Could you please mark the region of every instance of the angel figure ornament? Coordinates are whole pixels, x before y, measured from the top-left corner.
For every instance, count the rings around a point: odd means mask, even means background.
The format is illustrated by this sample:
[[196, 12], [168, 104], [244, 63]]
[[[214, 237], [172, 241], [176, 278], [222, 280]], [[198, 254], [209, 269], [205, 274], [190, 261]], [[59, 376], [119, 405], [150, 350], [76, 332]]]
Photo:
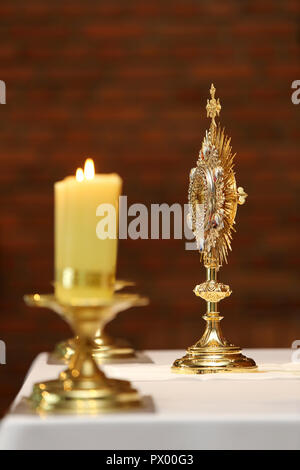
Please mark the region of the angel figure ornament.
[[196, 286], [193, 292], [207, 302], [207, 311], [203, 318], [206, 322], [206, 329], [201, 339], [195, 344], [187, 349], [186, 355], [174, 362], [172, 369], [176, 373], [194, 374], [256, 370], [256, 363], [243, 355], [240, 348], [233, 345], [224, 338], [220, 328], [220, 322], [222, 318], [219, 313], [218, 305], [220, 301], [231, 294], [230, 287], [217, 281], [217, 274], [223, 262], [227, 262], [227, 255], [231, 247], [232, 232], [238, 204], [244, 204], [247, 195], [241, 187], [237, 189], [233, 166], [234, 155], [231, 149], [230, 140], [220, 125], [215, 123], [215, 118], [219, 115], [221, 108], [220, 100], [215, 98], [215, 88], [212, 83], [210, 91], [211, 99], [206, 102], [207, 117], [211, 118], [211, 123], [203, 141], [196, 167], [191, 170], [188, 198], [189, 202], [189, 223], [194, 233], [202, 261], [206, 269], [206, 281]]

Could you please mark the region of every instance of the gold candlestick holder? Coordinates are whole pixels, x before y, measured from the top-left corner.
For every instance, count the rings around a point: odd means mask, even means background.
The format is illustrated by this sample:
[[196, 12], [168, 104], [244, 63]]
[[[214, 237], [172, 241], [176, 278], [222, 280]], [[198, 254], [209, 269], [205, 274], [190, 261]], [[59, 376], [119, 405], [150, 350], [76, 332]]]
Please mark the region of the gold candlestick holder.
[[190, 175], [189, 198], [189, 222], [194, 233], [199, 251], [206, 270], [206, 281], [196, 286], [193, 292], [207, 302], [207, 311], [203, 318], [206, 322], [206, 329], [201, 339], [192, 346], [187, 349], [187, 354], [174, 362], [172, 369], [175, 373], [195, 374], [240, 371], [255, 371], [256, 365], [253, 360], [244, 356], [240, 348], [235, 346], [226, 340], [221, 332], [220, 323], [222, 319], [218, 310], [218, 303], [232, 293], [229, 287], [217, 281], [217, 274], [223, 262], [227, 262], [227, 255], [231, 247], [232, 232], [237, 210], [237, 205], [245, 202], [247, 195], [242, 188], [237, 188], [233, 167], [234, 156], [229, 140], [221, 126], [216, 124], [215, 119], [219, 114], [221, 109], [220, 101], [215, 99], [215, 87], [211, 85], [211, 99], [207, 101], [207, 116], [211, 118], [211, 125], [203, 141], [196, 168], [192, 169]]
[[[92, 354], [95, 360], [100, 363], [104, 363], [111, 362], [115, 360], [126, 359], [131, 359], [136, 357], [135, 349], [125, 340], [113, 337], [106, 333], [105, 330], [98, 330], [94, 339], [91, 345]], [[79, 338], [75, 337], [56, 344], [52, 354], [53, 358], [63, 362], [68, 363], [74, 354], [76, 347], [76, 342]]]
[[25, 302], [30, 306], [48, 308], [62, 316], [72, 328], [78, 338], [75, 343], [75, 352], [70, 360], [68, 368], [60, 374], [58, 379], [35, 384], [29, 400], [30, 405], [39, 412], [74, 413], [94, 414], [98, 413], [130, 409], [140, 407], [142, 403], [138, 392], [132, 387], [129, 381], [109, 379], [97, 365], [91, 353], [91, 345], [98, 330], [115, 316], [117, 312], [135, 306], [147, 305], [148, 300], [136, 294], [116, 294], [108, 301], [101, 300], [91, 303], [87, 301], [81, 305], [64, 305], [57, 300], [54, 295], [43, 295], [35, 294], [24, 296]]
[[[111, 362], [112, 360], [127, 359], [134, 358], [136, 355], [134, 348], [124, 339], [117, 339], [106, 333], [105, 329], [106, 325], [105, 325], [97, 330], [95, 337], [90, 346], [92, 354], [95, 360], [100, 363]], [[74, 354], [76, 347], [76, 342], [79, 338], [75, 337], [56, 344], [52, 356], [56, 359], [68, 363], [71, 358]], [[124, 288], [134, 286], [135, 282], [124, 280], [116, 280], [115, 285], [115, 292], [118, 292]], [[117, 314], [123, 310], [120, 305], [120, 309], [115, 313]]]

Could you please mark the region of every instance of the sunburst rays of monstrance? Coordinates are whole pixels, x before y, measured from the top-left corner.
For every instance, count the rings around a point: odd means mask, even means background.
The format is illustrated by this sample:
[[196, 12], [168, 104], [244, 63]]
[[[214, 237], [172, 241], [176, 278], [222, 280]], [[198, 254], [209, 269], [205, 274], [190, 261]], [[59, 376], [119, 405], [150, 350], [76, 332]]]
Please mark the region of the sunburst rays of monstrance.
[[230, 287], [217, 281], [217, 274], [223, 262], [227, 262], [227, 256], [231, 248], [232, 233], [234, 229], [235, 219], [238, 204], [244, 204], [247, 195], [241, 187], [237, 188], [233, 169], [235, 154], [233, 154], [229, 138], [219, 124], [215, 120], [221, 109], [220, 100], [215, 98], [215, 88], [212, 83], [210, 90], [211, 99], [206, 102], [207, 117], [211, 118], [211, 125], [204, 138], [197, 162], [197, 166], [190, 171], [189, 195], [189, 223], [195, 236], [200, 258], [206, 269], [206, 281], [196, 286], [193, 292], [207, 302], [207, 311], [203, 317], [206, 322], [206, 329], [201, 339], [188, 349], [184, 357], [175, 361], [171, 370], [177, 373], [194, 374], [240, 371], [256, 371], [256, 365], [253, 360], [243, 355], [240, 348], [235, 346], [226, 340], [221, 332], [220, 323], [222, 319], [218, 310], [218, 303], [231, 294]]

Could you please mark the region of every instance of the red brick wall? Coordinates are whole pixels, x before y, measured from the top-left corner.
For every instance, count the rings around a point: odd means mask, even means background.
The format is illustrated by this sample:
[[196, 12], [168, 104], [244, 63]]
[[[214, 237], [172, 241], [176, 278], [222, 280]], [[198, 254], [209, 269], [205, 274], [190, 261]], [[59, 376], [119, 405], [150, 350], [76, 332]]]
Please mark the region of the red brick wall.
[[[232, 341], [245, 346], [289, 347], [293, 339], [300, 338], [299, 239], [300, 218], [299, 107], [291, 104], [291, 82], [300, 78], [299, 55], [299, 2], [295, 0], [277, 1], [199, 0], [145, 1], [41, 0], [2, 0], [0, 7], [0, 78], [7, 83], [7, 105], [0, 105], [0, 189], [1, 211], [0, 246], [0, 338], [7, 342], [7, 366], [0, 366], [2, 410], [16, 392], [32, 359], [38, 352], [52, 348], [54, 343], [69, 334], [68, 328], [51, 312], [26, 308], [22, 300], [23, 294], [35, 291], [49, 292], [53, 273], [53, 183], [73, 171], [88, 156], [93, 156], [99, 171], [117, 170], [125, 180], [125, 190], [130, 202], [186, 202], [189, 169], [194, 165], [207, 122], [204, 108], [210, 84], [214, 82], [223, 107], [220, 118], [232, 136], [233, 147], [238, 153], [236, 164], [238, 181], [249, 194], [247, 204], [239, 210], [230, 264], [222, 269], [221, 279], [231, 285], [234, 294], [221, 305], [225, 316], [224, 329]], [[142, 291], [150, 296], [152, 305], [121, 314], [110, 326], [111, 332], [128, 338], [141, 348], [182, 348], [192, 343], [202, 333], [204, 304], [193, 295], [192, 288], [205, 276], [196, 254], [185, 251], [183, 241], [128, 241], [120, 242], [119, 276], [138, 280]]]

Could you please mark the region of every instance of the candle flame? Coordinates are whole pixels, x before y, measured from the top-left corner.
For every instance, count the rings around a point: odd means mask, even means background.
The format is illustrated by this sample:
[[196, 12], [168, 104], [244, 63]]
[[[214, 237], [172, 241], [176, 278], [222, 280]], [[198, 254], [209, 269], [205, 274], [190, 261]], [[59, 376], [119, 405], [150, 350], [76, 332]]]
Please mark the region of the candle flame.
[[86, 159], [84, 167], [84, 176], [87, 180], [91, 180], [94, 178], [95, 172], [94, 163], [92, 159], [91, 158], [87, 158], [89, 159]]
[[84, 173], [82, 169], [83, 168], [78, 168], [76, 172], [76, 180], [79, 182], [83, 181], [84, 177]]

